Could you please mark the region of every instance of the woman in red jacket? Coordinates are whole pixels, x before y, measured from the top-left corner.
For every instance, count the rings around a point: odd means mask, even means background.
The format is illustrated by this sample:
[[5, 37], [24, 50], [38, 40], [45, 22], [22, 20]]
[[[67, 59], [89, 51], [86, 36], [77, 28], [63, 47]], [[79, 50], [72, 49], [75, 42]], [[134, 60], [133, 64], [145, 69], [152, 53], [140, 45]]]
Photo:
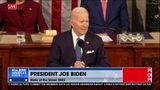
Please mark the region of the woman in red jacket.
[[23, 31], [27, 33], [35, 33], [42, 32], [47, 29], [48, 29], [48, 28], [44, 19], [43, 14], [42, 16], [41, 6], [40, 4], [35, 2], [31, 0], [8, 0], [7, 3], [0, 4], [0, 24], [1, 22], [4, 26], [4, 31], [6, 31], [10, 33], [14, 33], [18, 31]]

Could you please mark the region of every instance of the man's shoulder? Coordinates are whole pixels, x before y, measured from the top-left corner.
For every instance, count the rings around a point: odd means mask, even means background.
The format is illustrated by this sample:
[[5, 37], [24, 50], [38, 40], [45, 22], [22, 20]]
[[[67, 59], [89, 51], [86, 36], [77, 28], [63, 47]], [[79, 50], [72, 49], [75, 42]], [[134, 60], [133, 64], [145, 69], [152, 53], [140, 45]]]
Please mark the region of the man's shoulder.
[[101, 41], [102, 40], [101, 37], [100, 37], [94, 33], [89, 31], [88, 30], [87, 35], [93, 40], [97, 40], [95, 41], [100, 40]]
[[68, 36], [71, 32], [70, 30], [68, 31], [66, 31], [61, 33], [56, 36], [57, 37], [64, 37]]
[[54, 39], [59, 41], [60, 40], [66, 39], [67, 38], [71, 35], [71, 31], [70, 30], [59, 34], [54, 37]]
[[87, 32], [89, 36], [97, 38], [99, 38], [99, 36], [94, 33], [90, 31]]

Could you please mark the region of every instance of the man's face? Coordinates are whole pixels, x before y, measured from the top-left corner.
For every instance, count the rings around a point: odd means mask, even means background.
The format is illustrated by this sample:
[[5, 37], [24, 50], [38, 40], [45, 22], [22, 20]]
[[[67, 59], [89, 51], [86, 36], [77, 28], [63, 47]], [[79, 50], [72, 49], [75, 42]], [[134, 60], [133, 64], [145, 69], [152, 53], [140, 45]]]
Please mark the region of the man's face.
[[89, 24], [88, 13], [79, 13], [78, 15], [77, 13], [75, 17], [74, 15], [74, 17], [71, 21], [71, 25], [73, 29], [77, 36], [79, 36], [83, 35], [87, 33]]

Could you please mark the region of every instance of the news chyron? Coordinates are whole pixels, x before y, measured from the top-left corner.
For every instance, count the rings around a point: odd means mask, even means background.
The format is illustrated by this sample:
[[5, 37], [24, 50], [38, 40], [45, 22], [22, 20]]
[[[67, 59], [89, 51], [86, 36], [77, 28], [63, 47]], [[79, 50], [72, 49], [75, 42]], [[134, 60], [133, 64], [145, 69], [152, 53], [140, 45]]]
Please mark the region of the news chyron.
[[46, 67], [42, 68], [42, 67], [33, 68], [27, 67], [29, 68], [23, 67], [9, 67], [8, 70], [8, 85], [51, 85], [93, 85], [97, 86], [102, 85], [128, 85], [126, 86], [131, 85], [129, 86], [136, 85], [140, 85], [147, 86], [152, 84], [152, 67], [132, 67], [110, 68], [50, 68]]

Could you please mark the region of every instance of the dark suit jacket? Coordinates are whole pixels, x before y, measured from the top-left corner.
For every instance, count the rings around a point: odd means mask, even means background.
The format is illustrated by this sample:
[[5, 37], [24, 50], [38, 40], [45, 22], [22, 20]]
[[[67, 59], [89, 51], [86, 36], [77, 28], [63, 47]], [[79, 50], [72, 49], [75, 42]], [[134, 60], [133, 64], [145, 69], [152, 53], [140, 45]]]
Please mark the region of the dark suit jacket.
[[[68, 67], [73, 66], [76, 60], [76, 56], [73, 43], [72, 35], [71, 30], [66, 32], [65, 32], [57, 36], [53, 39], [53, 41], [50, 52], [49, 57], [48, 66], [53, 67]], [[105, 53], [102, 40], [101, 38], [90, 32], [87, 32], [86, 36], [85, 37], [85, 42], [88, 42], [88, 44], [86, 43], [85, 47], [84, 47], [82, 56], [81, 60], [85, 62], [86, 66], [93, 67], [105, 67], [109, 66], [108, 62], [105, 56], [106, 56]], [[94, 51], [93, 53], [89, 53], [87, 54], [88, 51]]]
[[19, 15], [17, 11], [18, 10], [7, 10], [9, 9], [7, 7], [8, 3], [4, 3], [0, 5], [0, 23], [3, 23], [4, 25], [4, 30], [8, 32], [25, 31], [27, 33], [34, 33], [38, 32], [37, 27], [38, 24], [39, 26], [39, 28], [42, 33], [44, 30], [48, 29], [48, 28], [46, 24], [43, 16], [42, 13], [40, 4], [37, 3], [31, 0], [26, 0], [24, 8], [22, 9], [24, 14], [23, 19], [23, 23], [22, 23]]
[[[127, 31], [129, 30], [129, 26], [128, 15], [126, 1], [124, 0], [108, 0], [107, 10], [106, 15], [106, 22], [104, 19], [102, 11], [101, 1], [99, 0], [81, 0], [81, 6], [86, 8], [88, 10], [89, 14], [89, 20], [90, 28], [89, 28], [92, 32], [97, 33], [103, 33], [109, 30], [109, 28], [121, 28], [123, 30]], [[103, 28], [103, 27], [107, 27], [108, 28]]]

